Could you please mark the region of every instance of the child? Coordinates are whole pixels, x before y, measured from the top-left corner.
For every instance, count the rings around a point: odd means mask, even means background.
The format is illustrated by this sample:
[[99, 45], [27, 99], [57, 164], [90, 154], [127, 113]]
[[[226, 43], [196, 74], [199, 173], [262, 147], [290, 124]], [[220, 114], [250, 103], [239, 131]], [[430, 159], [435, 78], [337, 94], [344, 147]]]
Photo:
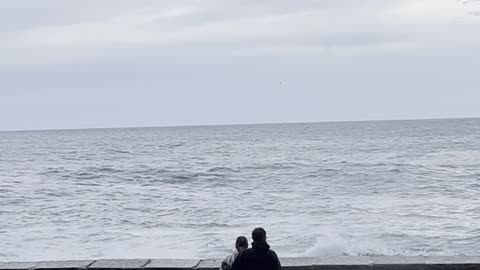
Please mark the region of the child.
[[236, 243], [235, 246], [236, 250], [230, 255], [225, 258], [222, 262], [221, 267], [220, 265], [220, 270], [229, 270], [231, 269], [233, 264], [238, 257], [242, 252], [248, 248], [248, 241], [245, 236], [240, 236], [236, 239]]

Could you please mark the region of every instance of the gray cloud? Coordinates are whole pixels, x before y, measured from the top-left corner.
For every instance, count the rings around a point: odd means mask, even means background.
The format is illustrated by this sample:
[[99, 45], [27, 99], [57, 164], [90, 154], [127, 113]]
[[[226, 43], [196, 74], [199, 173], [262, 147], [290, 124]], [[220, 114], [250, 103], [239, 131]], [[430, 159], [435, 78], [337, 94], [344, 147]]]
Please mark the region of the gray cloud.
[[477, 4], [447, 0], [317, 1], [207, 1], [60, 1], [46, 0], [41, 3], [34, 1], [0, 1], [0, 38], [6, 42], [0, 43], [0, 116], [0, 129], [27, 129], [128, 126], [342, 120], [479, 116], [476, 66], [480, 37], [474, 34], [480, 25], [480, 19], [467, 15], [475, 10]]

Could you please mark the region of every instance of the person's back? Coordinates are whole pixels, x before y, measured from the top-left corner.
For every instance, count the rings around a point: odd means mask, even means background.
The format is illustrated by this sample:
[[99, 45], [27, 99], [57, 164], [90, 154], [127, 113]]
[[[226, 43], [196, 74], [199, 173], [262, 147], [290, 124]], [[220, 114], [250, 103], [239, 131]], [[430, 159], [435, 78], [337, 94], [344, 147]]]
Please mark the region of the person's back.
[[254, 241], [252, 244], [252, 248], [245, 250], [237, 259], [233, 265], [232, 270], [281, 270], [281, 265], [276, 254], [270, 247], [266, 241], [266, 233], [264, 229], [260, 228], [256, 228], [252, 233], [252, 237]]

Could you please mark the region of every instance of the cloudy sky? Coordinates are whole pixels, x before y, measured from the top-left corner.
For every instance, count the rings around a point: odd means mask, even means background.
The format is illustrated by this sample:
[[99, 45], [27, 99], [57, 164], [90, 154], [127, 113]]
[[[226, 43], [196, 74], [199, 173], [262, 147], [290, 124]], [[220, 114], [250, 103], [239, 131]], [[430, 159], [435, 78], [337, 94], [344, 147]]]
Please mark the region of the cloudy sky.
[[461, 117], [480, 117], [480, 0], [181, 0], [91, 0], [0, 0], [0, 130], [182, 125], [314, 121]]

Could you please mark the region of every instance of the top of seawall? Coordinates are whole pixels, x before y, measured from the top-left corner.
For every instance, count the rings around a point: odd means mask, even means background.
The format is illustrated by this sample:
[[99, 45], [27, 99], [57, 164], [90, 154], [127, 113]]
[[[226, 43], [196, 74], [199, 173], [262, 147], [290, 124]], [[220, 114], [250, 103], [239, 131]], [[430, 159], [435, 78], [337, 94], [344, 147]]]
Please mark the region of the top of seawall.
[[[462, 269], [475, 270], [480, 270], [480, 257], [468, 256], [444, 256], [422, 257], [382, 256], [341, 256], [337, 257], [301, 258], [281, 258], [282, 268], [296, 270], [385, 270], [389, 269], [396, 270], [414, 270], [418, 269], [425, 270], [431, 269], [440, 270], [458, 270]], [[0, 262], [0, 270], [112, 270], [116, 269], [121, 270], [165, 270], [196, 269], [209, 270], [218, 269], [222, 259], [189, 260], [165, 259], [101, 259], [99, 260], [52, 261], [26, 262]]]

